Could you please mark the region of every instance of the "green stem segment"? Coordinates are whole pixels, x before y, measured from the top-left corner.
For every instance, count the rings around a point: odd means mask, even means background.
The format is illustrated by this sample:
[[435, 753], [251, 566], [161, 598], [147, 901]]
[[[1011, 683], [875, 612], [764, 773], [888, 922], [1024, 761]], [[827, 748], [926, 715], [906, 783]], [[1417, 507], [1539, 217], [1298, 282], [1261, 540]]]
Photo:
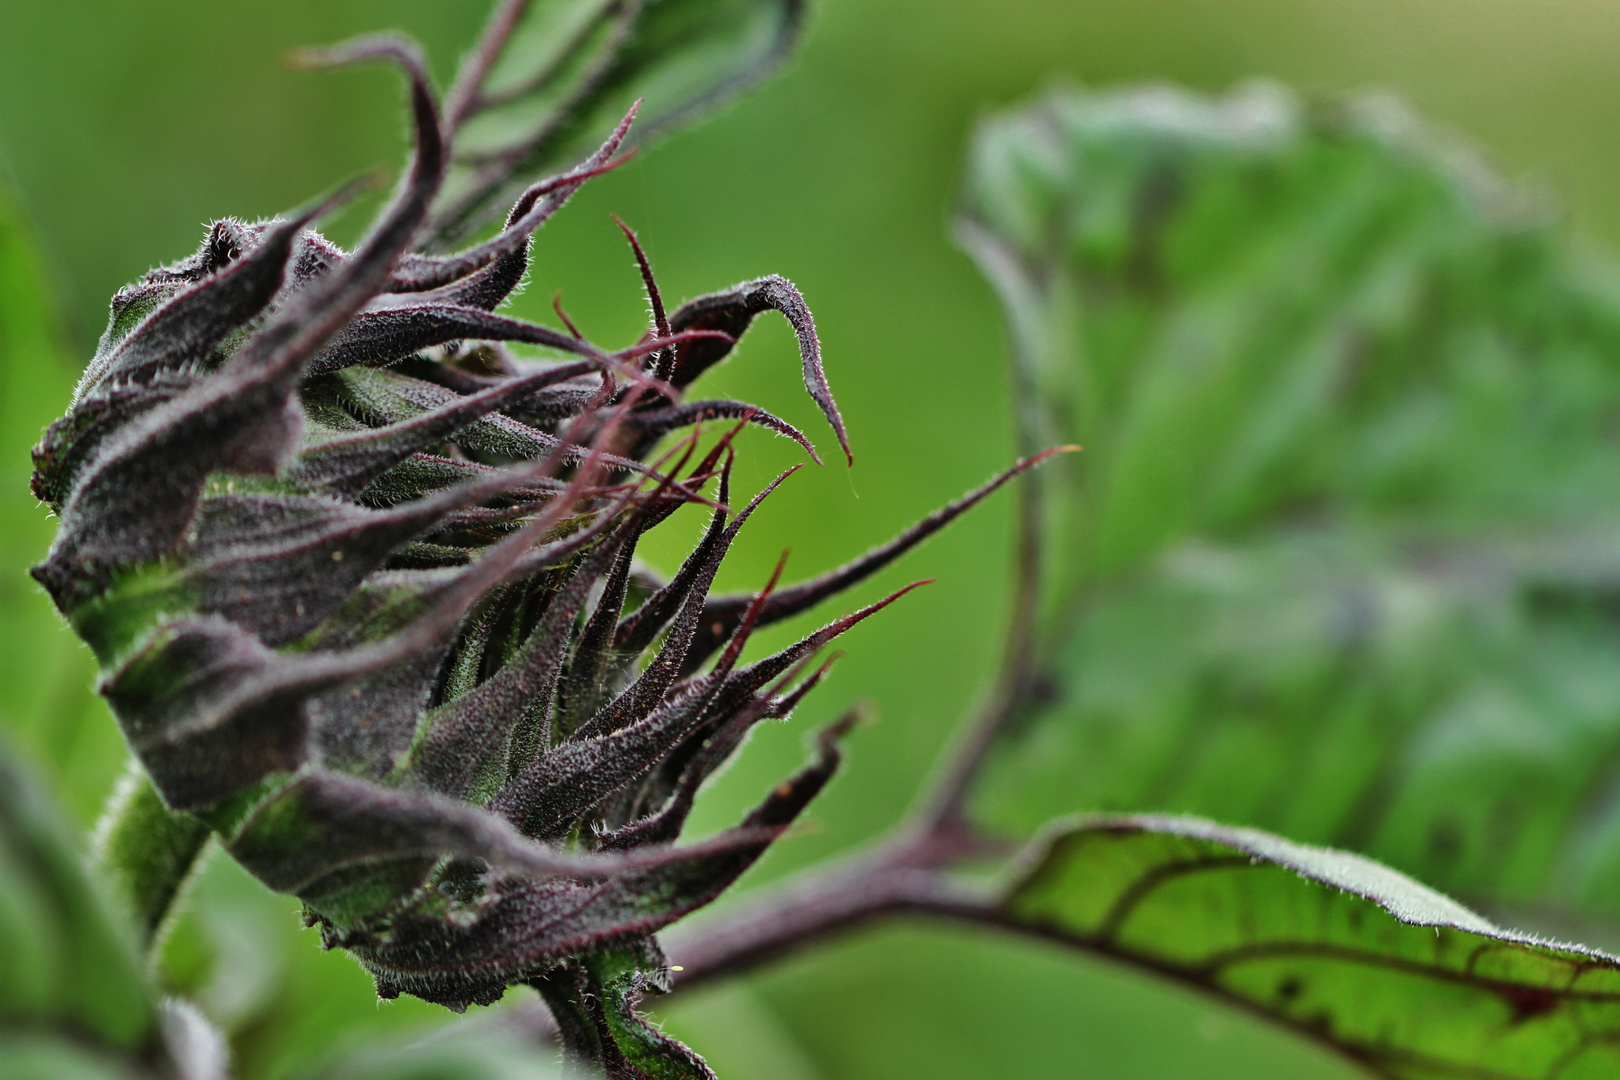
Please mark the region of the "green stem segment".
[[211, 835], [207, 825], [191, 814], [169, 810], [139, 766], [132, 761], [112, 794], [96, 833], [96, 854], [116, 897], [130, 914], [142, 950], [150, 950]]

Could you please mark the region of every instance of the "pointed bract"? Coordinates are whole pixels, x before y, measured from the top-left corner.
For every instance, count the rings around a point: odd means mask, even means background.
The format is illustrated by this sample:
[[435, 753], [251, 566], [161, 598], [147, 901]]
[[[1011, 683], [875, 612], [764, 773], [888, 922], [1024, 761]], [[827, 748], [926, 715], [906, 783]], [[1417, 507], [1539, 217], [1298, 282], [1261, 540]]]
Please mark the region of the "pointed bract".
[[[207, 823], [231, 855], [269, 887], [299, 896], [326, 943], [347, 948], [373, 973], [383, 997], [407, 992], [457, 1008], [498, 998], [511, 983], [533, 982], [553, 1007], [571, 1050], [617, 1075], [711, 1076], [700, 1060], [635, 1016], [636, 995], [668, 985], [654, 933], [721, 894], [791, 824], [837, 768], [836, 728], [811, 765], [778, 787], [739, 825], [702, 844], [676, 846], [697, 791], [763, 719], [785, 717], [827, 672], [813, 658], [831, 640], [906, 591], [840, 619], [770, 657], [739, 667], [750, 633], [858, 582], [990, 492], [1006, 475], [853, 565], [804, 585], [718, 600], [708, 592], [740, 529], [791, 469], [735, 513], [729, 504], [737, 435], [752, 423], [816, 450], [794, 426], [743, 401], [680, 401], [682, 389], [727, 355], [758, 312], [781, 311], [798, 334], [805, 384], [849, 454], [808, 306], [786, 279], [769, 276], [666, 311], [644, 250], [627, 228], [653, 314], [647, 335], [620, 350], [598, 348], [564, 318], [565, 332], [495, 313], [527, 272], [531, 235], [586, 181], [613, 167], [634, 110], [588, 160], [523, 192], [496, 237], [452, 256], [425, 253], [420, 235], [471, 91], [455, 91], [447, 123], [414, 45], [378, 36], [303, 58], [320, 64], [388, 59], [407, 73], [416, 139], [411, 165], [360, 245], [346, 252], [309, 226], [354, 187], [284, 219], [215, 222], [196, 255], [150, 274], [114, 299], [110, 325], [68, 410], [36, 447], [34, 489], [62, 518], [53, 547], [34, 573], [100, 660], [104, 693], [135, 756], [168, 809]], [[704, 536], [668, 583], [653, 584], [635, 559], [640, 538], [691, 503], [713, 512]], [[698, 425], [717, 418], [737, 422], [700, 452]], [[517, 357], [508, 342], [565, 353], [562, 364]], [[161, 896], [171, 902], [188, 867], [177, 865]]]

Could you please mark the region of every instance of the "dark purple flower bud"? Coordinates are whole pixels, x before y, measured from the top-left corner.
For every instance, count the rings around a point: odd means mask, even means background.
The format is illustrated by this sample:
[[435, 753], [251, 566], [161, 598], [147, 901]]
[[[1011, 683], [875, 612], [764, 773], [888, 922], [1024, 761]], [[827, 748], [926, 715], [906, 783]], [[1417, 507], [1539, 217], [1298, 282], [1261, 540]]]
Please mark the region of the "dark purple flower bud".
[[[639, 1076], [643, 1060], [706, 1076], [700, 1060], [635, 1017], [635, 996], [667, 984], [655, 932], [722, 893], [787, 828], [836, 770], [842, 723], [822, 737], [814, 760], [733, 828], [699, 845], [676, 843], [696, 791], [761, 719], [784, 718], [826, 671], [810, 669], [818, 649], [903, 593], [836, 621], [777, 654], [739, 667], [749, 634], [862, 580], [1001, 484], [1004, 476], [860, 561], [817, 581], [738, 598], [708, 595], [721, 560], [767, 490], [733, 507], [731, 432], [700, 459], [690, 433], [657, 462], [649, 454], [700, 421], [723, 419], [785, 433], [815, 455], [808, 437], [763, 410], [735, 401], [682, 402], [681, 391], [727, 355], [758, 313], [779, 310], [797, 331], [807, 387], [849, 454], [808, 307], [791, 283], [774, 275], [683, 304], [666, 317], [647, 259], [631, 234], [656, 317], [647, 337], [620, 351], [494, 312], [526, 273], [529, 235], [585, 181], [610, 167], [631, 116], [578, 168], [530, 186], [493, 239], [455, 255], [428, 255], [417, 244], [446, 169], [445, 123], [414, 47], [381, 37], [335, 49], [326, 61], [389, 58], [409, 76], [416, 135], [414, 162], [358, 248], [346, 252], [310, 228], [342, 195], [272, 222], [216, 222], [196, 255], [149, 274], [113, 299], [111, 321], [68, 410], [36, 447], [34, 489], [62, 518], [54, 546], [34, 573], [101, 661], [101, 685], [145, 777], [126, 797], [123, 827], [114, 863], [150, 930], [209, 833], [268, 887], [302, 897], [309, 922], [368, 967], [383, 997], [405, 992], [458, 1009], [530, 982], [552, 1007], [569, 1048], [614, 1075]], [[633, 561], [639, 538], [687, 503], [707, 504], [713, 520], [693, 553], [666, 584], [649, 586]], [[541, 345], [573, 357], [562, 363], [519, 359], [507, 344]]]

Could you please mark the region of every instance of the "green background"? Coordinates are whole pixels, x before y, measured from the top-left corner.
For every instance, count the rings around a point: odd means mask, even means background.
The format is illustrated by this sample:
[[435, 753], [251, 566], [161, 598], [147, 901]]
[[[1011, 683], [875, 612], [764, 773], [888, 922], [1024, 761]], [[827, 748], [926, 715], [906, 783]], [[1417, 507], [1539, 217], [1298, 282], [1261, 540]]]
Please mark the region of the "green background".
[[[607, 214], [617, 212], [641, 232], [667, 297], [689, 296], [772, 271], [794, 279], [815, 309], [834, 389], [850, 426], [858, 464], [801, 474], [759, 514], [721, 577], [723, 588], [757, 584], [785, 546], [799, 576], [839, 563], [982, 479], [1010, 459], [1002, 330], [989, 292], [947, 240], [948, 207], [974, 116], [1023, 99], [1055, 78], [1096, 85], [1169, 78], [1211, 90], [1262, 75], [1318, 92], [1370, 87], [1394, 90], [1428, 118], [1482, 144], [1501, 169], [1557, 191], [1577, 233], [1620, 242], [1620, 8], [1593, 0], [1058, 0], [822, 0], [798, 60], [765, 89], [590, 186], [539, 238], [535, 274], [515, 312], [544, 320], [554, 290], [591, 337], [610, 345], [634, 338], [646, 317], [634, 268]], [[293, 72], [280, 61], [289, 48], [394, 25], [421, 37], [445, 76], [484, 14], [481, 0], [91, 3], [0, 3], [0, 168], [11, 215], [34, 240], [37, 298], [9, 284], [0, 297], [0, 725], [47, 773], [77, 821], [88, 827], [123, 758], [112, 723], [88, 692], [94, 666], [20, 572], [43, 551], [52, 527], [26, 492], [26, 447], [61, 407], [115, 287], [194, 248], [210, 218], [271, 214], [402, 152], [403, 118], [397, 81], [379, 71]], [[975, 933], [909, 925], [865, 934], [757, 977], [672, 1003], [665, 1018], [728, 1078], [1050, 1075], [1110, 1078], [1340, 1075], [1344, 1067], [1227, 1009], [1128, 972]], [[847, 601], [851, 606], [918, 576], [941, 580], [847, 637], [849, 656], [791, 726], [765, 730], [705, 798], [697, 828], [726, 823], [802, 759], [804, 734], [856, 699], [876, 702], [881, 719], [852, 739], [849, 767], [802, 830], [744, 884], [750, 887], [873, 835], [900, 816], [952, 730], [986, 686], [1004, 613], [1009, 504], [1003, 496]], [[290, 908], [222, 864], [211, 869], [168, 951], [169, 974], [233, 1023], [243, 1076], [280, 1076], [350, 1032], [439, 1022], [445, 1014], [415, 1002], [378, 1005], [359, 969], [298, 931]], [[790, 333], [765, 322], [706, 389], [758, 401], [832, 444], [799, 386]], [[795, 457], [790, 445], [753, 433], [740, 480], [754, 488]], [[667, 527], [651, 554], [672, 561], [698, 519]], [[333, 230], [352, 237], [360, 218], [353, 214]]]

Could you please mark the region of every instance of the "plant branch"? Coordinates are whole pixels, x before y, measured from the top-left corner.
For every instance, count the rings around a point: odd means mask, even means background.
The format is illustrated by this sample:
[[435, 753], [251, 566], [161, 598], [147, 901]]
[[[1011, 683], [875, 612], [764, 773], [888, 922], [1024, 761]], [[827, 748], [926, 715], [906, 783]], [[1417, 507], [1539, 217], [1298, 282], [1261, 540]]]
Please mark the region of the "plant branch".
[[971, 894], [939, 870], [940, 866], [983, 851], [983, 845], [966, 836], [935, 833], [901, 833], [889, 841], [830, 865], [816, 866], [707, 922], [673, 928], [664, 939], [666, 951], [677, 968], [676, 987], [680, 989], [750, 969], [830, 936], [882, 916], [926, 908], [929, 904], [965, 901]]
[[[677, 992], [739, 974], [878, 919], [905, 914], [918, 914], [1032, 932], [1007, 917], [992, 893], [954, 878], [945, 868], [969, 859], [1010, 854], [1010, 845], [977, 832], [965, 814], [965, 801], [999, 735], [1030, 702], [1036, 682], [1040, 602], [1043, 580], [1045, 502], [1041, 488], [1027, 478], [1019, 494], [1014, 578], [1007, 639], [994, 689], [985, 707], [959, 737], [930, 793], [888, 838], [869, 849], [809, 870], [722, 911], [717, 917], [672, 927], [662, 938]], [[1044, 426], [1036, 392], [1035, 366], [1041, 344], [1027, 319], [1012, 319], [1013, 394], [1017, 407], [1016, 437], [1021, 457], [1034, 457]], [[1026, 268], [991, 236], [968, 225], [960, 233], [964, 245], [1004, 296], [1009, 310], [1026, 310], [1035, 289]], [[521, 1022], [536, 1040], [555, 1037], [555, 1023], [543, 1008], [524, 1013]]]
[[[1039, 478], [1030, 476], [1018, 488], [1014, 582], [1007, 640], [996, 688], [984, 709], [959, 740], [917, 819], [926, 830], [962, 831], [967, 828], [962, 806], [993, 745], [1010, 720], [1027, 704], [1034, 686], [1037, 667], [1037, 636], [1043, 580], [1045, 500]], [[1015, 314], [1009, 321], [1010, 364], [1017, 450], [1021, 458], [1035, 453], [1042, 439], [1042, 421], [1034, 371], [1040, 346], [1032, 320], [1015, 316], [1028, 308], [1032, 290], [1028, 274], [1014, 253], [985, 230], [964, 222], [957, 230], [957, 238], [996, 290], [1006, 310]]]
[[[1045, 499], [1036, 478], [1026, 477], [1019, 489], [1014, 580], [1007, 641], [996, 686], [986, 706], [959, 737], [929, 795], [885, 843], [830, 866], [815, 867], [725, 915], [710, 927], [676, 928], [665, 939], [670, 955], [682, 969], [675, 986], [683, 988], [741, 972], [880, 917], [909, 912], [996, 921], [996, 906], [947, 876], [941, 868], [967, 858], [1006, 853], [1007, 846], [980, 835], [966, 818], [964, 803], [999, 735], [1029, 702], [1036, 682], [1038, 629], [1043, 578]], [[1009, 324], [1018, 451], [1023, 458], [1035, 454], [1044, 433], [1034, 370], [1041, 345], [1033, 320], [1014, 316]], [[964, 222], [957, 237], [1001, 295], [1006, 311], [1031, 312], [1034, 288], [1026, 267], [990, 233]]]
[[[718, 978], [740, 975], [803, 948], [880, 919], [908, 915], [991, 928], [1128, 965], [1218, 998], [1224, 1003], [1273, 1024], [1280, 1024], [1353, 1064], [1382, 1074], [1380, 1063], [1357, 1048], [1331, 1038], [1323, 1028], [1280, 1016], [1218, 987], [1207, 970], [1180, 966], [1121, 948], [1109, 936], [1084, 937], [1012, 917], [990, 892], [964, 885], [935, 868], [901, 865], [891, 856], [853, 860], [842, 870], [812, 877], [771, 892], [741, 914], [729, 916], [712, 930], [669, 934], [664, 946], [678, 970], [671, 993], [680, 993]], [[537, 1039], [553, 1038], [549, 1017], [536, 1012], [522, 1021]]]

